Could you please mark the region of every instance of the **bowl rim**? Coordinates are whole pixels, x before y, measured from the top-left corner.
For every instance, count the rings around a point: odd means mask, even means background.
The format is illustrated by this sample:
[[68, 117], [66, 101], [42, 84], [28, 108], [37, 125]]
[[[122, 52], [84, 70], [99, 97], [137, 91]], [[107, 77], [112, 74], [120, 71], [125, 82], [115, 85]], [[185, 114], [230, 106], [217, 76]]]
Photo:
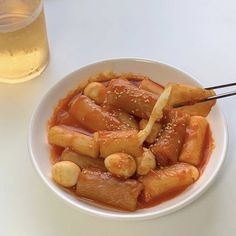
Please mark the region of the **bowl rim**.
[[[201, 86], [203, 85], [195, 77], [190, 74], [183, 71], [177, 67], [162, 61], [156, 61], [143, 58], [134, 58], [114, 58], [103, 60], [96, 61], [83, 66], [72, 72], [68, 74], [51, 86], [40, 99], [33, 112], [31, 116], [30, 123], [28, 131], [28, 138], [27, 142], [30, 159], [32, 164], [43, 181], [49, 188], [58, 198], [69, 206], [86, 213], [94, 216], [101, 217], [109, 219], [124, 220], [144, 220], [151, 219], [170, 214], [186, 206], [191, 203], [207, 191], [216, 178], [225, 160], [227, 151], [228, 143], [228, 130], [226, 122], [225, 117], [221, 109], [219, 111], [221, 116], [224, 134], [223, 140], [224, 140], [223, 144], [222, 157], [217, 163], [210, 177], [192, 194], [186, 198], [177, 203], [156, 212], [155, 211], [136, 215], [135, 214], [129, 215], [129, 212], [124, 212], [118, 214], [115, 212], [103, 212], [99, 210], [95, 210], [89, 207], [89, 205], [85, 207], [85, 206], [76, 204], [58, 191], [54, 187], [46, 178], [38, 165], [36, 160], [34, 154], [32, 147], [33, 133], [32, 134], [33, 127], [37, 114], [37, 112], [40, 106], [49, 95], [53, 89], [56, 89], [56, 87], [60, 87], [64, 82], [66, 80], [74, 74], [79, 73], [80, 70], [88, 69], [89, 67], [105, 63], [116, 62], [142, 62], [150, 64], [162, 65], [173, 69], [184, 74], [189, 77], [196, 82]], [[215, 107], [220, 107], [217, 103]]]

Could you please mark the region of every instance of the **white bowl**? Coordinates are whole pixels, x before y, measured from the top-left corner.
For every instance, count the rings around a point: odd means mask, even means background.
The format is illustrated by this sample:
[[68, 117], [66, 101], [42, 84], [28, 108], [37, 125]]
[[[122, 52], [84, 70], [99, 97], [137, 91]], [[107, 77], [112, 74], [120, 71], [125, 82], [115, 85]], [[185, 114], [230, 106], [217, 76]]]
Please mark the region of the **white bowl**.
[[59, 100], [67, 95], [68, 92], [74, 89], [77, 85], [91, 76], [107, 70], [118, 73], [131, 72], [149, 76], [153, 80], [165, 86], [169, 82], [179, 82], [197, 86], [201, 85], [198, 81], [191, 76], [171, 66], [158, 62], [139, 59], [113, 59], [111, 60], [103, 61], [88, 65], [72, 73], [61, 80], [46, 93], [33, 114], [30, 126], [28, 144], [31, 157], [34, 166], [40, 176], [46, 184], [55, 194], [66, 202], [78, 209], [91, 214], [103, 217], [119, 219], [149, 219], [167, 214], [177, 210], [190, 203], [202, 194], [208, 188], [215, 178], [221, 167], [225, 157], [227, 145], [227, 129], [225, 120], [218, 106], [214, 107], [208, 117], [215, 142], [215, 147], [205, 170], [199, 180], [179, 195], [172, 199], [153, 207], [144, 209], [140, 209], [134, 212], [126, 212], [105, 208], [90, 204], [79, 199], [64, 190], [55, 184], [51, 178], [51, 165], [49, 155], [49, 147], [47, 141], [47, 122]]

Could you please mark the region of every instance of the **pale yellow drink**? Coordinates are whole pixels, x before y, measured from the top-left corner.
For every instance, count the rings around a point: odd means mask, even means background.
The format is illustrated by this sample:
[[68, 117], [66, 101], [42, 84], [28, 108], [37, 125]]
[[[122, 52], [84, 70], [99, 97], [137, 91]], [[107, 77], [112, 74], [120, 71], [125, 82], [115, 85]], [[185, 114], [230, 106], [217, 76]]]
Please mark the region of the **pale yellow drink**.
[[0, 15], [0, 82], [15, 83], [26, 81], [36, 77], [44, 70], [48, 63], [49, 58], [49, 54], [47, 36], [44, 13], [41, 0], [22, 1], [12, 0], [15, 3], [14, 6], [8, 7], [9, 13]]

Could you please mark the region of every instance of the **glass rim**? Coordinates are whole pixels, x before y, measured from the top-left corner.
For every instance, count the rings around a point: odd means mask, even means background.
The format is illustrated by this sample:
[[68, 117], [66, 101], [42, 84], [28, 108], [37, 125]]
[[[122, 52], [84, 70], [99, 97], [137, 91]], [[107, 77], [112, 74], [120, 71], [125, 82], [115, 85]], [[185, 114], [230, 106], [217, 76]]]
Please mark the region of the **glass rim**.
[[43, 0], [40, 0], [39, 4], [38, 5], [35, 9], [31, 14], [21, 21], [16, 23], [12, 23], [3, 25], [0, 25], [0, 33], [4, 33], [16, 31], [25, 27], [31, 23], [38, 17], [42, 10], [43, 6]]

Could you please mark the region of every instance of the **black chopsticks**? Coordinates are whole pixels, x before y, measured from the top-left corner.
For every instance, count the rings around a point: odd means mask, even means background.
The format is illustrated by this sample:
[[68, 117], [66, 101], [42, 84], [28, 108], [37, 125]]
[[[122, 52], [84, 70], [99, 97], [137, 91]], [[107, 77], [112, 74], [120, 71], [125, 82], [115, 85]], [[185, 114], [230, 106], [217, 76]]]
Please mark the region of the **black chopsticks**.
[[[173, 108], [176, 108], [188, 105], [194, 105], [194, 104], [208, 101], [217, 99], [227, 97], [236, 95], [236, 91], [232, 91], [228, 92], [212, 96], [205, 98], [206, 99], [199, 100], [193, 103], [194, 102], [187, 102], [179, 104], [175, 104], [174, 103]], [[220, 88], [236, 86], [236, 83], [228, 83], [230, 84], [226, 84], [210, 87], [204, 88], [208, 90], [216, 89], [220, 89]]]
[[208, 90], [222, 88], [227, 87], [236, 86], [236, 83], [228, 83], [230, 84], [225, 84], [211, 87], [204, 88]]

